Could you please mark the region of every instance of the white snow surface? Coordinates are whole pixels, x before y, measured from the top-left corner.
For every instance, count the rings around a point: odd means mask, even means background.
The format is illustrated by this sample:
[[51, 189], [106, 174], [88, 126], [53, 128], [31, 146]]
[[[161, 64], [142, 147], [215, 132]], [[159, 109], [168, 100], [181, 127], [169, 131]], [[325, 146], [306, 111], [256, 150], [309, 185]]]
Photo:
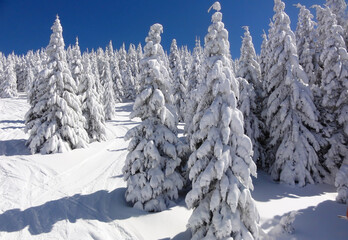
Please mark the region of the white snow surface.
[[[91, 143], [88, 148], [74, 150], [66, 153], [46, 155], [31, 155], [25, 144], [28, 137], [24, 132], [24, 115], [29, 107], [23, 94], [16, 98], [0, 99], [0, 239], [132, 239], [173, 239], [188, 240], [192, 236], [185, 227], [192, 212], [186, 208], [183, 196], [167, 210], [159, 213], [149, 213], [130, 207], [124, 197], [126, 184], [122, 177], [122, 169], [127, 153], [128, 142], [124, 142], [124, 136], [128, 130], [137, 124], [137, 120], [129, 120], [129, 115], [132, 109], [132, 103], [120, 103], [116, 105], [116, 120], [106, 122], [108, 141]], [[348, 221], [336, 216], [345, 214], [347, 206], [335, 202], [336, 190], [334, 186], [319, 184], [299, 188], [273, 182], [267, 174], [259, 172], [257, 179], [253, 179], [255, 190], [251, 193], [256, 202], [261, 219], [260, 224], [267, 235], [261, 234], [262, 239], [336, 239], [334, 240], [347, 239], [348, 233]], [[298, 212], [292, 224], [294, 231], [290, 234], [279, 231], [280, 221], [294, 211]]]

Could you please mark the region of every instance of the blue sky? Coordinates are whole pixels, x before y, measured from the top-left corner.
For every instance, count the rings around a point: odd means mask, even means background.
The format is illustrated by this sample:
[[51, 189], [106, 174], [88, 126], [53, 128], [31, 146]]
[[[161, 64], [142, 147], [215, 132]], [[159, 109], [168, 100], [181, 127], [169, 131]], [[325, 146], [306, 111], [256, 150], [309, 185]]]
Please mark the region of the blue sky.
[[[55, 19], [56, 14], [59, 14], [63, 28], [63, 34], [66, 45], [73, 44], [77, 35], [82, 50], [105, 47], [111, 39], [115, 48], [119, 48], [124, 41], [127, 47], [131, 43], [143, 43], [150, 26], [155, 23], [161, 23], [164, 27], [164, 32], [162, 36], [162, 44], [165, 50], [169, 50], [171, 39], [176, 38], [179, 45], [188, 45], [189, 49], [193, 49], [195, 37], [199, 36], [203, 42], [206, 33], [211, 20], [211, 13], [207, 13], [208, 8], [216, 1], [212, 0], [97, 0], [0, 0], [0, 51], [8, 55], [13, 51], [17, 54], [23, 54], [31, 49], [35, 50], [47, 46], [51, 32], [51, 27]], [[232, 57], [237, 58], [239, 54], [243, 32], [242, 26], [249, 26], [257, 53], [262, 41], [261, 35], [264, 28], [267, 32], [269, 22], [273, 15], [273, 0], [221, 0], [223, 20], [229, 33]], [[298, 9], [292, 5], [299, 2], [308, 7], [314, 4], [324, 4], [326, 0], [285, 0], [286, 10], [292, 21], [292, 29], [295, 30], [296, 26]]]

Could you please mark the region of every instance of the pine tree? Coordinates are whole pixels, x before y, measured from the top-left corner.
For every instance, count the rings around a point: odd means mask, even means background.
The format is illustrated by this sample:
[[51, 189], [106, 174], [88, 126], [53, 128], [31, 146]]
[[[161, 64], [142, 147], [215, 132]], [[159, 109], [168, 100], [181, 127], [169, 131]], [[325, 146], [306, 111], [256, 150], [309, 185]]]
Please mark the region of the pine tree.
[[103, 99], [103, 103], [105, 114], [105, 120], [111, 120], [114, 118], [115, 114], [115, 103], [116, 103], [115, 99], [113, 81], [112, 82], [110, 67], [107, 55], [105, 55], [105, 54], [101, 56], [99, 60], [100, 60], [99, 64], [101, 72], [100, 73], [100, 80], [102, 87], [104, 90]]
[[167, 208], [171, 200], [178, 199], [178, 192], [183, 186], [183, 180], [178, 171], [178, 167], [181, 162], [180, 154], [182, 150], [180, 142], [176, 135], [176, 125], [175, 118], [166, 107], [166, 100], [163, 90], [169, 87], [168, 76], [167, 70], [164, 66], [161, 58], [163, 50], [160, 44], [163, 27], [159, 24], [154, 24], [150, 29], [144, 50], [144, 56], [140, 63], [141, 77], [144, 84], [141, 92], [136, 99], [131, 116], [131, 118], [140, 117], [142, 121], [140, 125], [128, 131], [125, 138], [127, 140], [131, 139], [128, 148], [129, 152], [127, 156], [125, 165], [123, 169], [124, 178], [127, 182], [126, 200], [134, 204], [134, 207], [150, 211], [161, 211]]
[[253, 188], [252, 180], [250, 174], [256, 176], [256, 166], [252, 159], [252, 144], [249, 138], [244, 134], [242, 113], [237, 108], [237, 101], [234, 92], [231, 88], [231, 83], [238, 84], [230, 67], [228, 33], [223, 24], [220, 3], [216, 2], [212, 7], [218, 11], [212, 15], [212, 23], [205, 38], [205, 46], [204, 50], [205, 58], [203, 66], [206, 70], [203, 76], [203, 83], [199, 88], [201, 99], [193, 120], [193, 135], [189, 142], [192, 152], [188, 162], [190, 172], [189, 176], [192, 183], [192, 190], [187, 194], [186, 199], [187, 206], [193, 210], [188, 225], [192, 233], [192, 239], [258, 239], [258, 227], [257, 222], [259, 218], [257, 210], [249, 189]]
[[14, 64], [13, 60], [9, 59], [6, 62], [2, 76], [0, 76], [3, 79], [0, 79], [0, 98], [9, 98], [16, 97], [18, 96], [17, 87], [17, 80], [16, 75], [14, 69]]
[[241, 56], [239, 62], [239, 66], [236, 75], [239, 79], [240, 89], [239, 108], [242, 112], [244, 117], [244, 125], [245, 133], [251, 140], [253, 144], [253, 148], [254, 152], [253, 158], [256, 164], [263, 157], [263, 150], [261, 145], [259, 141], [263, 134], [261, 131], [264, 127], [260, 120], [261, 116], [261, 108], [262, 106], [257, 103], [261, 103], [262, 88], [260, 78], [261, 80], [261, 73], [260, 66], [257, 60], [256, 54], [250, 33], [248, 27], [244, 27], [245, 31], [244, 36], [242, 42], [241, 52]]
[[28, 74], [26, 66], [26, 61], [24, 56], [19, 57], [16, 57], [16, 61], [14, 65], [14, 70], [16, 77], [17, 92], [24, 92], [27, 86], [27, 81], [26, 83], [27, 78], [27, 74]]
[[201, 83], [201, 67], [203, 55], [203, 51], [200, 40], [197, 38], [195, 42], [195, 47], [193, 51], [192, 60], [193, 58], [192, 63], [190, 73], [188, 80], [188, 86], [187, 91], [190, 92], [194, 89], [196, 89], [198, 84]]
[[112, 41], [110, 40], [108, 45], [106, 49], [106, 53], [107, 53], [109, 59], [113, 57], [114, 57], [115, 53], [114, 52]]
[[257, 92], [257, 95], [260, 96], [261, 94], [258, 89], [261, 89], [261, 72], [259, 62], [258, 64], [256, 54], [252, 40], [252, 38], [249, 31], [249, 27], [246, 26], [242, 28], [246, 29], [245, 30], [244, 36], [242, 42], [241, 52], [241, 56], [239, 60], [238, 69], [236, 73], [237, 76], [246, 79], [249, 83], [253, 85]]
[[107, 57], [109, 63], [111, 74], [111, 78], [113, 83], [114, 93], [114, 97], [116, 102], [120, 102], [122, 101], [123, 91], [122, 81], [120, 72], [119, 67], [118, 59], [113, 49], [112, 41], [110, 41], [106, 51], [108, 56]]
[[104, 88], [101, 83], [99, 71], [98, 66], [98, 60], [97, 55], [95, 51], [92, 51], [90, 54], [90, 56], [92, 72], [94, 76], [96, 84], [96, 90], [99, 96], [99, 101], [104, 107]]
[[127, 58], [127, 62], [129, 66], [132, 76], [133, 77], [135, 86], [137, 85], [136, 80], [139, 74], [139, 67], [138, 63], [139, 61], [135, 45], [134, 44], [130, 44], [128, 51]]
[[128, 66], [128, 70], [131, 74], [132, 75], [131, 77], [134, 84], [134, 87], [132, 95], [132, 100], [135, 100], [135, 98], [139, 92], [140, 90], [139, 78], [140, 78], [139, 66], [139, 62], [138, 55], [136, 48], [134, 44], [130, 44], [128, 51], [127, 58]]
[[348, 158], [348, 84], [348, 56], [343, 37], [343, 31], [342, 27], [338, 25], [335, 16], [328, 7], [324, 8], [316, 6], [317, 10], [318, 24], [321, 28], [325, 37], [322, 54], [320, 55], [320, 59], [323, 63], [323, 69], [321, 83], [322, 96], [321, 109], [321, 121], [324, 126], [324, 132], [329, 144], [324, 163], [331, 173], [332, 177], [334, 178], [343, 161]]
[[185, 86], [187, 88], [188, 79], [190, 74], [192, 62], [192, 56], [190, 51], [189, 51], [187, 46], [184, 46], [181, 54], [182, 60], [182, 64], [184, 72]]
[[188, 84], [186, 100], [185, 107], [185, 131], [187, 131], [188, 126], [189, 126], [198, 104], [199, 100], [200, 100], [200, 96], [197, 96], [197, 89], [200, 84], [201, 84], [202, 80], [202, 71], [201, 66], [203, 58], [203, 50], [199, 39], [196, 39], [196, 43], [195, 47], [193, 51], [193, 60], [192, 62], [190, 74], [188, 80]]
[[80, 84], [83, 72], [84, 72], [81, 53], [79, 45], [78, 38], [76, 38], [75, 46], [71, 47], [71, 59], [69, 63], [70, 68], [73, 79], [74, 79], [77, 86], [78, 90], [77, 94], [80, 95], [79, 88], [80, 90]]
[[120, 58], [119, 63], [119, 67], [121, 75], [123, 86], [123, 91], [124, 95], [122, 97], [129, 100], [135, 99], [134, 98], [135, 93], [134, 88], [134, 80], [129, 74], [129, 66], [127, 60], [127, 53], [125, 47], [125, 45], [123, 44], [119, 52], [119, 56]]
[[76, 84], [71, 75], [66, 58], [66, 53], [64, 49], [64, 42], [62, 34], [62, 28], [58, 15], [51, 29], [53, 32], [51, 36], [49, 45], [46, 49], [48, 57], [47, 68], [41, 72], [40, 77], [37, 81], [36, 86], [33, 90], [40, 92], [35, 94], [35, 99], [32, 103], [31, 107], [26, 116], [26, 122], [27, 130], [31, 132], [27, 143], [32, 153], [40, 152], [44, 154], [63, 152], [82, 147], [86, 147], [89, 140], [88, 135], [83, 127], [84, 121], [81, 110], [80, 103], [76, 94], [77, 90]]
[[345, 0], [326, 0], [326, 4], [330, 9], [332, 12], [332, 13], [336, 15], [337, 24], [341, 26], [344, 29], [343, 34], [345, 40], [346, 48], [348, 47], [348, 21], [347, 8], [347, 4]]
[[179, 121], [182, 121], [184, 117], [185, 96], [185, 92], [186, 90], [185, 85], [184, 72], [181, 63], [180, 55], [175, 38], [174, 40], [173, 38], [170, 50], [169, 61], [169, 66], [171, 71], [172, 79], [172, 90], [174, 99], [174, 103], [179, 119]]
[[318, 37], [316, 27], [315, 29], [316, 23], [312, 20], [313, 16], [307, 8], [300, 4], [295, 5], [300, 9], [296, 31], [295, 33], [296, 37], [296, 43], [298, 51], [299, 62], [308, 76], [309, 83], [308, 83], [313, 93], [315, 102], [317, 103], [321, 97], [320, 96], [320, 91], [319, 87], [320, 85], [320, 81], [321, 69], [319, 65], [319, 60], [317, 52], [316, 40]]
[[290, 30], [290, 20], [288, 16], [284, 11], [286, 5], [280, 0], [275, 0], [272, 34], [269, 38], [271, 51], [270, 66], [267, 76], [267, 119], [266, 123], [270, 133], [270, 141], [269, 143], [272, 148], [268, 158], [270, 160], [270, 171], [273, 178], [292, 185], [304, 186], [308, 183], [320, 182], [322, 176], [325, 172], [319, 161], [317, 153], [321, 148], [321, 142], [318, 142], [317, 135], [322, 126], [318, 122], [318, 115], [317, 110], [313, 102], [311, 93], [308, 84], [308, 78], [299, 63], [294, 33]]
[[[266, 83], [265, 79], [266, 77], [269, 60], [269, 55], [268, 55], [270, 51], [269, 50], [269, 41], [267, 37], [267, 34], [264, 32], [262, 35], [263, 40], [261, 46], [260, 55], [258, 61], [260, 66], [260, 70], [261, 76], [260, 75], [261, 87], [261, 94], [262, 98], [265, 97], [265, 93]], [[262, 102], [262, 106], [264, 106], [263, 100]], [[262, 114], [261, 117], [263, 117]]]
[[86, 120], [85, 128], [91, 141], [106, 141], [105, 120], [105, 115], [104, 108], [98, 100], [99, 96], [96, 90], [96, 85], [94, 76], [92, 72], [91, 65], [89, 58], [85, 56], [84, 61], [84, 71], [81, 77], [81, 82], [79, 91], [81, 95], [82, 108], [82, 113]]
[[335, 183], [335, 184], [337, 188], [338, 194], [336, 198], [337, 201], [344, 204], [348, 203], [348, 162], [347, 157], [345, 161], [342, 165], [336, 176]]

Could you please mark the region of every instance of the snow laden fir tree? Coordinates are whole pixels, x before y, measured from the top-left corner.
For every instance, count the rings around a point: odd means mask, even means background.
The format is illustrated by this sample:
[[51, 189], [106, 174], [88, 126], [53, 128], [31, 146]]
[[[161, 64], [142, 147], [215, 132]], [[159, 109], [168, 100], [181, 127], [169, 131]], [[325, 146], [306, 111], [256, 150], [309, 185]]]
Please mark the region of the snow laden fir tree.
[[169, 89], [168, 72], [161, 59], [163, 52], [162, 46], [160, 44], [163, 27], [159, 24], [154, 24], [150, 29], [144, 49], [144, 56], [140, 63], [142, 87], [141, 91], [135, 101], [131, 118], [140, 117], [142, 121], [140, 125], [128, 131], [124, 139], [128, 140], [131, 139], [128, 149], [129, 150], [123, 170], [124, 178], [127, 182], [126, 200], [134, 204], [134, 207], [150, 211], [161, 211], [166, 209], [172, 200], [178, 198], [178, 192], [183, 186], [183, 180], [178, 171], [181, 160], [180, 155], [184, 149], [176, 135], [176, 118], [166, 107], [166, 89]]
[[182, 121], [184, 118], [183, 114], [184, 116], [185, 98], [186, 98], [185, 93], [186, 88], [185, 85], [184, 72], [181, 61], [179, 51], [177, 46], [176, 39], [173, 39], [171, 45], [170, 49], [169, 62], [169, 66], [171, 71], [172, 79], [172, 89], [174, 100], [174, 105], [176, 108], [179, 120]]
[[319, 6], [316, 6], [317, 11], [318, 25], [322, 30], [324, 42], [323, 43], [323, 48], [320, 59], [323, 64], [323, 68], [321, 82], [321, 90], [323, 96], [321, 100], [321, 121], [324, 126], [324, 134], [329, 143], [328, 150], [325, 155], [325, 165], [329, 170], [332, 176], [334, 177], [342, 163], [348, 158], [348, 95], [348, 55], [343, 36], [343, 30], [341, 26], [337, 24], [336, 18], [329, 8], [323, 8]]
[[9, 98], [16, 97], [18, 96], [17, 89], [17, 80], [16, 75], [14, 69], [14, 64], [12, 59], [7, 59], [6, 63], [4, 67], [4, 71], [2, 75], [0, 70], [0, 98]]
[[205, 46], [204, 50], [205, 60], [202, 67], [206, 70], [202, 77], [203, 82], [198, 90], [202, 99], [199, 103], [191, 125], [193, 134], [190, 140], [190, 145], [192, 152], [188, 162], [190, 180], [192, 181], [192, 190], [187, 194], [186, 199], [187, 206], [193, 209], [188, 225], [192, 233], [192, 239], [196, 240], [207, 239], [227, 239], [231, 237], [235, 239], [257, 239], [259, 227], [257, 223], [259, 218], [258, 211], [249, 190], [254, 188], [250, 174], [256, 176], [256, 166], [252, 158], [252, 142], [244, 133], [242, 112], [237, 107], [238, 84], [232, 72], [229, 57], [229, 50], [228, 33], [223, 24], [220, 3], [216, 2], [212, 7], [218, 11], [212, 15], [212, 23], [205, 38]]
[[82, 104], [81, 109], [82, 109], [82, 113], [86, 120], [85, 127], [91, 141], [106, 141], [105, 120], [105, 114], [103, 106], [99, 101], [99, 96], [96, 89], [96, 84], [95, 79], [92, 72], [91, 66], [90, 59], [84, 56], [84, 68], [85, 70], [81, 77], [80, 91], [80, 99]]
[[321, 144], [318, 140], [317, 134], [321, 128], [321, 126], [318, 121], [318, 113], [312, 99], [307, 76], [299, 64], [297, 52], [295, 36], [290, 27], [290, 20], [288, 16], [284, 11], [286, 5], [280, 0], [275, 0], [273, 23], [269, 38], [270, 60], [265, 83], [267, 94], [266, 123], [270, 133], [270, 140], [269, 144], [271, 148], [268, 152], [268, 159], [270, 159], [270, 171], [273, 178], [292, 185], [304, 186], [309, 183], [321, 182], [321, 178], [327, 174], [319, 162], [318, 153], [321, 148]]
[[242, 111], [244, 118], [244, 126], [246, 135], [250, 138], [253, 144], [254, 155], [253, 156], [255, 163], [262, 162], [261, 159], [263, 159], [262, 154], [263, 150], [259, 141], [263, 134], [262, 133], [261, 129], [264, 128], [263, 124], [260, 120], [261, 110], [261, 105], [260, 105], [262, 93], [261, 90], [261, 72], [259, 63], [258, 63], [254, 47], [250, 33], [248, 27], [244, 27], [245, 31], [244, 36], [242, 42], [241, 52], [241, 56], [239, 62], [239, 67], [237, 73], [236, 73], [240, 87], [239, 109]]
[[88, 135], [83, 126], [85, 121], [82, 115], [81, 106], [80, 102], [77, 96], [77, 87], [69, 69], [64, 48], [64, 43], [60, 21], [58, 15], [55, 22], [51, 29], [53, 32], [51, 36], [49, 44], [46, 50], [48, 58], [47, 69], [43, 70], [36, 81], [35, 86], [32, 90], [38, 92], [28, 94], [34, 98], [31, 101], [31, 107], [26, 115], [26, 129], [30, 135], [27, 143], [32, 153], [40, 152], [44, 154], [64, 152], [77, 148], [85, 147], [89, 141]]

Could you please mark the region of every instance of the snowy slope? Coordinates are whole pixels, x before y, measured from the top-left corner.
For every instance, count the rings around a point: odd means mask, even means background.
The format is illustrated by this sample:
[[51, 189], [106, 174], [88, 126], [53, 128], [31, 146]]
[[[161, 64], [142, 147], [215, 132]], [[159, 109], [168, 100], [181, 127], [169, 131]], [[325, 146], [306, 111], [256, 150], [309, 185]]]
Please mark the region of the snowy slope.
[[[186, 229], [186, 224], [191, 213], [185, 206], [183, 198], [168, 210], [160, 213], [149, 213], [131, 208], [124, 200], [125, 184], [122, 178], [122, 169], [127, 152], [128, 143], [123, 140], [125, 133], [137, 123], [128, 119], [132, 105], [128, 103], [118, 104], [116, 109], [117, 113], [116, 119], [107, 123], [108, 142], [90, 144], [89, 148], [75, 150], [64, 154], [42, 155], [31, 155], [25, 146], [27, 136], [24, 132], [24, 115], [29, 108], [24, 95], [14, 99], [0, 99], [0, 239], [147, 239], [190, 239], [190, 234]], [[345, 214], [346, 206], [335, 203], [336, 189], [328, 185], [314, 185], [303, 188], [295, 188], [273, 182], [267, 174], [259, 173], [259, 178], [254, 181], [255, 189], [253, 196], [257, 203], [261, 217], [261, 225], [265, 232], [278, 233], [274, 228], [278, 223], [281, 217], [294, 210], [299, 212], [293, 224], [295, 229], [292, 235], [273, 235], [275, 239], [348, 239], [348, 222], [336, 216]]]

